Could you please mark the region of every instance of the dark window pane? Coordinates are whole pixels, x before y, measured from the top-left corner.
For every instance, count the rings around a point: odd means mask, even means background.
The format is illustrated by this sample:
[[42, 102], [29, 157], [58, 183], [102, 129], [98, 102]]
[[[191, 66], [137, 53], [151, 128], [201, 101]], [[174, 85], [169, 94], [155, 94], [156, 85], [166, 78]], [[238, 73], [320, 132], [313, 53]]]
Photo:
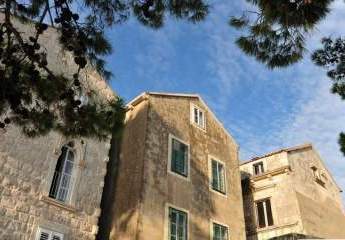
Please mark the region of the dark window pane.
[[219, 187], [219, 183], [218, 179], [219, 179], [218, 175], [217, 162], [212, 160], [212, 185], [213, 189], [217, 190]]
[[266, 201], [266, 210], [267, 216], [268, 226], [272, 226], [274, 223], [273, 224], [273, 219], [271, 207], [270, 201], [268, 198]]
[[253, 167], [254, 171], [254, 175], [257, 175], [263, 173], [264, 171], [263, 163], [261, 162], [254, 164]]
[[198, 120], [198, 109], [196, 108], [194, 108], [194, 121], [197, 125], [199, 121]]
[[188, 150], [188, 146], [187, 146], [184, 144], [175, 139], [172, 139], [172, 144], [171, 163], [171, 171], [175, 172], [182, 175], [187, 176], [187, 170]]
[[264, 207], [263, 202], [258, 202], [257, 205], [258, 224], [260, 228], [264, 227], [266, 226], [265, 222], [265, 218]]

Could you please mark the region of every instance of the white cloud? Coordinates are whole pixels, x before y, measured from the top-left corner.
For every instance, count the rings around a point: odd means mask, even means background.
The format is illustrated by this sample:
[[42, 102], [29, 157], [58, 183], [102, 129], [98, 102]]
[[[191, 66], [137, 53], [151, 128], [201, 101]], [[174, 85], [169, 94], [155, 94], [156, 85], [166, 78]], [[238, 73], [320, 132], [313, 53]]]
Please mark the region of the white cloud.
[[[206, 97], [221, 116], [225, 124], [235, 136], [239, 136], [241, 143], [241, 155], [243, 159], [281, 148], [297, 145], [307, 142], [312, 142], [341, 187], [345, 190], [345, 159], [340, 152], [337, 141], [339, 132], [345, 131], [345, 103], [337, 96], [330, 93], [330, 82], [324, 71], [314, 66], [309, 59], [311, 51], [320, 46], [320, 40], [322, 36], [336, 36], [345, 34], [345, 29], [340, 27], [345, 25], [345, 3], [341, 0], [337, 0], [332, 5], [332, 12], [309, 37], [307, 47], [309, 51], [306, 55], [306, 60], [290, 68], [286, 75], [276, 74], [282, 79], [270, 79], [265, 69], [251, 58], [245, 56], [233, 43], [236, 35], [224, 23], [229, 16], [226, 10], [227, 2], [220, 2], [214, 6], [215, 14], [211, 15], [206, 27], [211, 33], [209, 50], [210, 54], [209, 67], [215, 78], [210, 80], [217, 86], [217, 93]], [[288, 82], [295, 91], [295, 99], [293, 109], [286, 109], [272, 97], [270, 109], [281, 108], [281, 116], [276, 116], [279, 120], [273, 124], [274, 128], [260, 135], [246, 119], [234, 122], [226, 118], [233, 104], [229, 102], [229, 98], [235, 91], [239, 84], [250, 84], [251, 81], [269, 81]], [[255, 119], [270, 118], [270, 112], [255, 111], [253, 116], [247, 116]], [[246, 94], [250, 95], [254, 91], [259, 89], [249, 89]]]

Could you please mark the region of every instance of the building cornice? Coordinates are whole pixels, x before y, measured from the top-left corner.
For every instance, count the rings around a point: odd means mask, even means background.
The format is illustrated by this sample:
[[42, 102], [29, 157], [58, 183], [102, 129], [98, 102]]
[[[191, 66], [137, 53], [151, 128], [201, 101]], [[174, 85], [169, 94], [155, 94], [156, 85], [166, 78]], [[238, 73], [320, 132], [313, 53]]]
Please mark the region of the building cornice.
[[265, 172], [262, 174], [256, 176], [252, 176], [251, 175], [250, 180], [254, 182], [257, 181], [265, 179], [268, 179], [272, 177], [273, 176], [286, 173], [293, 171], [292, 170], [290, 166], [291, 165], [287, 165], [270, 171]]

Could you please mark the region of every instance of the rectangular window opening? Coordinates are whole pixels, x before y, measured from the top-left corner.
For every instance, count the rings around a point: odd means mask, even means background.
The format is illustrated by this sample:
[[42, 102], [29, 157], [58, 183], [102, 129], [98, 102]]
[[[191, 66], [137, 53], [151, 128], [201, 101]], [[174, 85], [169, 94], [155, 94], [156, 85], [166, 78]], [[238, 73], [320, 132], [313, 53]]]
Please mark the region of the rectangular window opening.
[[203, 111], [197, 107], [195, 105], [193, 108], [193, 114], [192, 119], [194, 123], [200, 127], [200, 128], [205, 129], [205, 115], [204, 111]]
[[229, 239], [228, 234], [229, 234], [228, 231], [228, 227], [215, 223], [213, 223], [213, 236], [212, 240], [227, 240]]
[[187, 240], [187, 221], [188, 221], [187, 217], [187, 213], [170, 207], [169, 210], [169, 240]]
[[264, 167], [263, 162], [258, 162], [260, 163], [253, 164], [253, 171], [254, 175], [259, 175], [263, 173], [264, 173]]
[[189, 151], [189, 146], [174, 138], [171, 138], [171, 144], [170, 161], [170, 170], [173, 172], [183, 176], [186, 177], [188, 176], [188, 171]]
[[257, 223], [259, 228], [263, 228], [274, 225], [272, 213], [271, 204], [270, 199], [267, 199], [263, 200], [256, 202]]
[[211, 182], [212, 189], [221, 193], [224, 194], [226, 193], [225, 174], [225, 169], [223, 164], [222, 163], [212, 159], [211, 165], [212, 171], [211, 173], [212, 175], [211, 179], [212, 183]]

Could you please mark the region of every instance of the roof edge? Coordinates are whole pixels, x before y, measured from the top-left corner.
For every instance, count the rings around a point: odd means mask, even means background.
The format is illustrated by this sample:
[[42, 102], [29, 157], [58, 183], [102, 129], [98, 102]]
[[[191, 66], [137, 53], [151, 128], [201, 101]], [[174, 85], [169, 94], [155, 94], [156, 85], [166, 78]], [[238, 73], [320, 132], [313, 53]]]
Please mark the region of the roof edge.
[[196, 94], [177, 93], [159, 92], [143, 92], [132, 100], [126, 105], [127, 109], [131, 109], [133, 107], [137, 105], [142, 101], [147, 99], [147, 95], [162, 96], [180, 97], [195, 98], [199, 99], [200, 102], [205, 106], [207, 110], [221, 127], [229, 137], [231, 140], [235, 145], [238, 150], [239, 146], [233, 137], [229, 132], [224, 126], [222, 122], [218, 119], [211, 109], [208, 106], [205, 102], [200, 95]]
[[303, 149], [308, 148], [313, 148], [313, 145], [310, 143], [305, 143], [303, 144], [291, 147], [286, 148], [282, 148], [268, 153], [260, 156], [254, 157], [248, 160], [242, 161], [241, 165], [239, 166], [244, 165], [251, 162], [264, 158], [277, 154], [281, 153], [282, 152], [289, 152]]

